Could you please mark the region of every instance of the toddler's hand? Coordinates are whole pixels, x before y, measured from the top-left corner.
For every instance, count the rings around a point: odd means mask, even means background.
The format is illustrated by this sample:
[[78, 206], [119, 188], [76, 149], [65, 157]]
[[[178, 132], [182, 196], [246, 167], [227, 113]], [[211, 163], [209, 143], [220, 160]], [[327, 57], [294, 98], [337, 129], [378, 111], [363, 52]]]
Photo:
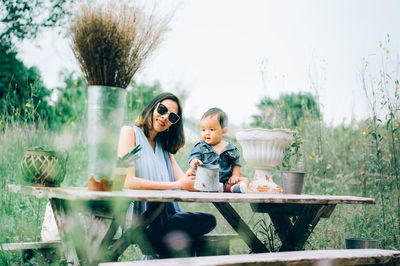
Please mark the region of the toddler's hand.
[[232, 185], [236, 184], [240, 181], [240, 177], [238, 176], [230, 176], [232, 177], [228, 180], [228, 184]]
[[197, 168], [197, 166], [202, 164], [202, 163], [201, 161], [197, 159], [193, 159], [190, 163], [190, 168], [194, 169], [193, 170]]

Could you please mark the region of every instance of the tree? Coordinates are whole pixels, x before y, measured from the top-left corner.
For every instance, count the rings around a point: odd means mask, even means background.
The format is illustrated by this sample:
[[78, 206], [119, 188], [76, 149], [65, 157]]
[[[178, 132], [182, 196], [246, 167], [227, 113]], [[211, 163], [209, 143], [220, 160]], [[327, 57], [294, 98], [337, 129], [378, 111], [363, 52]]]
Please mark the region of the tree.
[[18, 116], [25, 120], [49, 119], [48, 118], [51, 111], [48, 104], [48, 98], [52, 92], [43, 85], [40, 74], [36, 67], [27, 68], [17, 57], [17, 53], [15, 47], [15, 43], [22, 40], [35, 38], [41, 29], [48, 27], [54, 27], [62, 24], [67, 13], [65, 7], [74, 0], [3, 0], [0, 6], [0, 104], [1, 102], [0, 116], [6, 117], [10, 115], [14, 118]]
[[265, 127], [270, 128], [276, 126], [293, 128], [299, 125], [301, 119], [319, 120], [321, 119], [321, 115], [319, 107], [315, 98], [311, 93], [300, 93], [296, 94], [292, 93], [293, 94], [282, 94], [276, 101], [269, 98], [263, 98], [257, 106], [260, 112], [259, 114], [252, 116], [253, 121], [250, 126], [261, 127]]
[[0, 6], [0, 43], [3, 47], [14, 48], [14, 42], [26, 39], [34, 39], [42, 28], [52, 27], [62, 25], [67, 13], [67, 8], [74, 0], [37, 0], [33, 1], [29, 0], [3, 0]]
[[25, 120], [34, 120], [41, 119], [47, 120], [50, 111], [47, 100], [51, 93], [43, 84], [41, 79], [39, 70], [36, 67], [26, 68], [23, 62], [16, 58], [17, 53], [9, 50], [5, 47], [0, 45], [0, 107], [1, 105], [0, 115], [6, 117], [21, 117]]
[[87, 87], [84, 77], [75, 77], [75, 72], [69, 72], [64, 71], [60, 73], [61, 78], [63, 78], [65, 86], [57, 88], [57, 99], [54, 106], [54, 114], [52, 118], [52, 126], [55, 127], [62, 126], [66, 124], [74, 123], [79, 122], [86, 121], [87, 101], [88, 100]]

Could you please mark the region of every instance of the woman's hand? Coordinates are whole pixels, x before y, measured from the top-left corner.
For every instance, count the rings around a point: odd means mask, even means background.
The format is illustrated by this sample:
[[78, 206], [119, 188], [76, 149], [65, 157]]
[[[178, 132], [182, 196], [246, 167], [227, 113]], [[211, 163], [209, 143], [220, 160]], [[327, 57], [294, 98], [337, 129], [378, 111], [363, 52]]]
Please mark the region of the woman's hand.
[[196, 174], [195, 169], [190, 167], [185, 174], [187, 176], [195, 176]]
[[185, 176], [176, 181], [179, 184], [180, 188], [180, 189], [190, 191], [199, 191], [195, 189], [194, 190], [195, 176]]

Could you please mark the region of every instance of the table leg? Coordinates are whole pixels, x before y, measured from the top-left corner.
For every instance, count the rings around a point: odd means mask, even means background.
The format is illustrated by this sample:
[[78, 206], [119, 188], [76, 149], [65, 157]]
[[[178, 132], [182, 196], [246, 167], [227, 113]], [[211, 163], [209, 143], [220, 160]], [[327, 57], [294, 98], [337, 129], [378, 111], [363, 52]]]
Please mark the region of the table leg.
[[326, 205], [315, 204], [311, 205], [306, 205], [298, 216], [294, 216], [295, 218], [294, 223], [290, 219], [291, 215], [282, 215], [274, 213], [268, 213], [271, 219], [277, 232], [282, 244], [280, 251], [286, 251], [303, 250], [305, 243], [313, 230], [321, 218], [327, 218], [332, 212], [336, 205]]
[[115, 261], [132, 243], [136, 243], [147, 250], [152, 250], [149, 243], [144, 239], [143, 228], [148, 225], [156, 219], [168, 204], [167, 202], [153, 202], [146, 211], [142, 215], [137, 217], [136, 221], [132, 223], [133, 226], [125, 231], [122, 236], [111, 245], [109, 249], [110, 258]]
[[77, 204], [71, 205], [72, 203], [66, 200], [54, 199], [50, 199], [61, 238], [64, 251], [68, 264], [79, 265], [79, 264], [88, 265], [97, 265], [98, 262], [105, 261], [109, 261], [107, 250], [114, 236], [118, 226], [115, 221], [113, 213], [108, 203], [99, 201], [94, 203], [99, 209], [103, 209], [104, 213], [93, 211], [83, 204]]
[[68, 231], [69, 224], [68, 220], [70, 220], [66, 214], [65, 207], [62, 200], [56, 199], [50, 199], [50, 201], [53, 211], [55, 219], [62, 242], [62, 246], [68, 265], [70, 264], [75, 265], [79, 265], [79, 260], [77, 252], [75, 248], [72, 240], [67, 236], [66, 231]]
[[215, 202], [213, 204], [224, 217], [232, 227], [239, 235], [244, 241], [251, 249], [255, 253], [259, 253], [268, 252], [268, 249], [266, 247], [256, 236], [235, 210], [229, 203]]

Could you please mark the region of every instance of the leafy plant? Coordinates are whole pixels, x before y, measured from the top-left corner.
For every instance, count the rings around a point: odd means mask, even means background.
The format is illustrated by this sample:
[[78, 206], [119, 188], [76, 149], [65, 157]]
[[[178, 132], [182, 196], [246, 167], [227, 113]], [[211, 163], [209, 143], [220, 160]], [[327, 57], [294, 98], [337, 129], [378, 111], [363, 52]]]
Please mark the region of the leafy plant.
[[124, 168], [131, 167], [135, 160], [139, 158], [141, 156], [137, 153], [141, 150], [142, 147], [139, 145], [135, 146], [130, 152], [121, 157], [120, 156], [117, 160], [116, 166], [119, 168]]
[[285, 154], [281, 165], [283, 169], [288, 170], [302, 170], [303, 166], [302, 164], [302, 160], [303, 154], [301, 148], [302, 144], [302, 140], [301, 135], [297, 132], [296, 131], [293, 135], [292, 142], [287, 146], [285, 150]]

